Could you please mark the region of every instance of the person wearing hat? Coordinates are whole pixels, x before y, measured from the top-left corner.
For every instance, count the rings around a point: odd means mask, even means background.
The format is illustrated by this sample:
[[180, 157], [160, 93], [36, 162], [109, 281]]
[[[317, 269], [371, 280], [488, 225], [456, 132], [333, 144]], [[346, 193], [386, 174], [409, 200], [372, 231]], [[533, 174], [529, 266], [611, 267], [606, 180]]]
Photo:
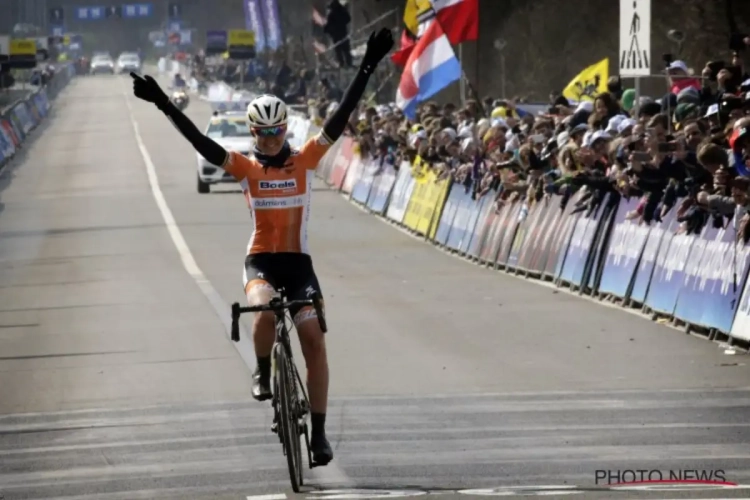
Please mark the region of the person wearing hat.
[[615, 136], [618, 135], [618, 131], [620, 124], [628, 118], [624, 115], [617, 115], [615, 116], [611, 117], [604, 131], [611, 136]]
[[647, 123], [656, 116], [661, 113], [661, 106], [658, 102], [651, 101], [640, 104], [638, 115], [638, 121], [641, 123]]
[[674, 60], [666, 69], [671, 94], [678, 95], [682, 89], [692, 87], [699, 91], [702, 89], [701, 81], [697, 78], [690, 76], [688, 67], [684, 61], [678, 60]]
[[619, 122], [617, 129], [617, 135], [624, 137], [630, 136], [632, 133], [636, 124], [637, 126], [637, 121], [631, 118], [625, 118]]
[[691, 103], [683, 103], [678, 104], [674, 111], [673, 120], [675, 124], [675, 129], [678, 130], [681, 128], [681, 124], [688, 120], [700, 118], [700, 109], [699, 105]]
[[627, 89], [623, 91], [622, 96], [620, 101], [621, 107], [624, 111], [630, 115], [633, 110], [635, 103], [636, 93], [635, 89]]

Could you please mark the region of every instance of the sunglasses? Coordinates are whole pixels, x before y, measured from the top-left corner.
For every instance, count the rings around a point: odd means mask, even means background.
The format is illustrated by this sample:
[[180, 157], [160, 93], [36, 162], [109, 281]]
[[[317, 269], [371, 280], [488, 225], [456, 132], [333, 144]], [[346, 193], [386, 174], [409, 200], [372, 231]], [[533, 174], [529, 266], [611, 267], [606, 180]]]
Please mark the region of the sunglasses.
[[272, 137], [282, 135], [286, 132], [286, 127], [282, 125], [283, 126], [269, 127], [255, 128], [251, 129], [256, 136], [267, 137]]

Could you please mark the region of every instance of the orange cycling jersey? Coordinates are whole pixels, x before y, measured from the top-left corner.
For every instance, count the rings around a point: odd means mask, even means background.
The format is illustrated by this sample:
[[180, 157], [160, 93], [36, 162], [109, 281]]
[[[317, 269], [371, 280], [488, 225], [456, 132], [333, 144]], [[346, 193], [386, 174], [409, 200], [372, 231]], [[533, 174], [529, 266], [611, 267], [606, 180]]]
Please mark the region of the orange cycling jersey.
[[248, 245], [248, 254], [285, 252], [310, 254], [307, 243], [307, 226], [310, 210], [311, 185], [315, 170], [319, 162], [330, 147], [331, 142], [321, 133], [309, 139], [299, 150], [292, 149], [292, 153], [283, 168], [265, 168], [254, 158], [244, 156], [236, 152], [229, 152], [224, 168], [241, 184], [253, 220], [253, 229]]

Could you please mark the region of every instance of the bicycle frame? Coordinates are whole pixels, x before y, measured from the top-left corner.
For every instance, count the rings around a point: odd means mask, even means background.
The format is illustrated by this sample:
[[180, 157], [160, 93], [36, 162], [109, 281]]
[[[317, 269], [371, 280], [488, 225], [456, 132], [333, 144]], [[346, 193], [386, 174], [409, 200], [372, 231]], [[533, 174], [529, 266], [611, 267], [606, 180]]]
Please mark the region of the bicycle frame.
[[[240, 307], [239, 303], [232, 304], [231, 338], [235, 342], [240, 341], [239, 326], [239, 318], [242, 313], [251, 312], [274, 311], [275, 339], [271, 352], [272, 396], [272, 405], [274, 412], [274, 424], [271, 429], [278, 435], [287, 459], [293, 490], [298, 493], [303, 481], [300, 435], [304, 434], [308, 457], [309, 469], [318, 465], [313, 462], [310, 447], [309, 436], [306, 418], [310, 411], [309, 399], [293, 357], [289, 332], [286, 321], [286, 313], [288, 309], [298, 306], [314, 306], [321, 329], [324, 334], [328, 329], [323, 314], [321, 301], [317, 293], [313, 293], [309, 300], [284, 301], [285, 290], [278, 289], [279, 296], [274, 298], [266, 305]], [[288, 364], [286, 376], [280, 370], [279, 361], [284, 365]]]

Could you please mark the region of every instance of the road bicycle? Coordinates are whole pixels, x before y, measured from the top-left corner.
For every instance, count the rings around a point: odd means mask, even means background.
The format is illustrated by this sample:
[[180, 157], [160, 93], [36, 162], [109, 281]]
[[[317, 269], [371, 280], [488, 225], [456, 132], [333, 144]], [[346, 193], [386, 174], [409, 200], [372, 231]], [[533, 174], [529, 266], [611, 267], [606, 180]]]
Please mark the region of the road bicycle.
[[271, 353], [272, 395], [272, 405], [274, 412], [272, 431], [278, 435], [286, 458], [293, 491], [298, 494], [303, 481], [302, 453], [300, 436], [304, 436], [310, 470], [318, 465], [312, 459], [307, 421], [310, 410], [309, 402], [304, 385], [294, 362], [287, 323], [287, 312], [290, 308], [310, 306], [314, 307], [322, 332], [327, 332], [320, 296], [315, 292], [306, 300], [285, 301], [285, 290], [281, 288], [276, 290], [278, 295], [265, 305], [242, 307], [237, 303], [232, 304], [231, 338], [235, 342], [240, 341], [239, 322], [240, 314], [272, 311], [275, 316], [275, 341]]

